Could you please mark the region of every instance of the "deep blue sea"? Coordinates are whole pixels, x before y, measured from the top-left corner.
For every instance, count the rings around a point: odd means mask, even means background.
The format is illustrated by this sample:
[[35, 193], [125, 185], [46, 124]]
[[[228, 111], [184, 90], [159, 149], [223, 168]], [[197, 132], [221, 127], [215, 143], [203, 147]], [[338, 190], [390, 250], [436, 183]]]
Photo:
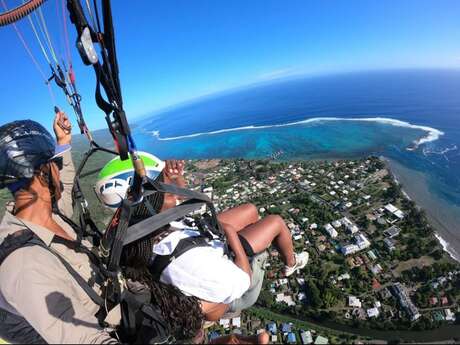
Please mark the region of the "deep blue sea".
[[[460, 71], [444, 70], [398, 70], [394, 71], [377, 71], [279, 80], [228, 91], [189, 102], [150, 116], [139, 123], [134, 133], [140, 149], [148, 150], [162, 158], [190, 158], [269, 157], [278, 152], [280, 159], [350, 158], [373, 154], [385, 156], [408, 168], [423, 173], [430, 192], [436, 198], [460, 210]], [[460, 236], [460, 225], [456, 230]]]

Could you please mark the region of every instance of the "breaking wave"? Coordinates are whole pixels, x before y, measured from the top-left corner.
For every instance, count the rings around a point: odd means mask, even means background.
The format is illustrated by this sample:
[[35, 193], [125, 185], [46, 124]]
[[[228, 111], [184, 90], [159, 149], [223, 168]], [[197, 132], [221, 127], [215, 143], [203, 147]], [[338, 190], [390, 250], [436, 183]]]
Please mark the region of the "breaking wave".
[[350, 118], [328, 117], [317, 117], [284, 124], [266, 125], [257, 126], [253, 125], [234, 128], [224, 129], [206, 132], [203, 132], [173, 137], [168, 137], [164, 138], [160, 137], [160, 131], [156, 130], [150, 133], [159, 140], [165, 141], [172, 140], [177, 140], [224, 133], [238, 131], [251, 130], [255, 130], [271, 128], [292, 126], [301, 124], [318, 123], [330, 121], [342, 121], [365, 122], [373, 122], [395, 126], [408, 128], [417, 129], [427, 132], [427, 135], [420, 138], [413, 143], [414, 149], [423, 144], [434, 141], [444, 134], [444, 132], [434, 128], [426, 126], [412, 124], [407, 122], [390, 118], [379, 117], [367, 118]]

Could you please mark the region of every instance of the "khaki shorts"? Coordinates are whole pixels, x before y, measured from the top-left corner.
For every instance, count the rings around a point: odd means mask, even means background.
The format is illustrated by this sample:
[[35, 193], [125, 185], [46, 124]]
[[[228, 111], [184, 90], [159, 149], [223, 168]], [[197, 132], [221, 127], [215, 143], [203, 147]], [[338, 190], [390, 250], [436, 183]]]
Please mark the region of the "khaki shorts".
[[264, 265], [268, 258], [268, 252], [264, 250], [264, 252], [257, 254], [250, 259], [250, 263], [252, 272], [251, 284], [249, 288], [243, 295], [243, 296], [235, 300], [230, 303], [229, 308], [226, 313], [222, 318], [230, 318], [238, 316], [242, 310], [246, 309], [254, 305], [258, 298], [262, 287], [265, 273]]

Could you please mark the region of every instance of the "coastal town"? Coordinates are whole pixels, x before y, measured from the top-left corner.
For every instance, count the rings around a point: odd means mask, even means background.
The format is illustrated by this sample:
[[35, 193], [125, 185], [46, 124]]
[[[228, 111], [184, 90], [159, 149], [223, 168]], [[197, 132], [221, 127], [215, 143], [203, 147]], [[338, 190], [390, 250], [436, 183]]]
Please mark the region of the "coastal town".
[[[357, 160], [285, 162], [271, 160], [259, 161], [227, 160], [189, 161], [186, 174], [190, 185], [211, 197], [219, 210], [249, 202], [257, 206], [261, 217], [271, 214], [280, 214], [290, 229], [296, 251], [307, 250], [310, 256], [309, 265], [301, 272], [288, 278], [282, 276], [282, 263], [276, 250], [270, 250], [269, 259], [265, 266], [265, 282], [256, 306], [236, 318], [224, 319], [209, 332], [209, 338], [230, 333], [252, 334], [263, 327], [270, 333], [272, 342], [315, 344], [361, 342], [371, 342], [371, 336], [355, 336], [361, 332], [332, 332], [333, 324], [354, 330], [364, 329], [417, 331], [435, 329], [447, 324], [455, 324], [459, 318], [460, 284], [460, 266], [443, 251], [423, 211], [405, 195], [383, 160], [375, 157]], [[323, 329], [316, 327], [326, 321], [329, 327]]]

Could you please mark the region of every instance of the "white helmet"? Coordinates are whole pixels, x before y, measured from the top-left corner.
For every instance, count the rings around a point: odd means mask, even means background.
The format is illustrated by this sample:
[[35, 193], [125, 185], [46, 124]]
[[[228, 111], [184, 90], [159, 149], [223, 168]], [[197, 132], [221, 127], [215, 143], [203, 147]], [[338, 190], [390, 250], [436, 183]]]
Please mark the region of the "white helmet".
[[[122, 161], [120, 157], [116, 157], [107, 163], [100, 172], [95, 187], [95, 192], [99, 199], [106, 207], [117, 209], [121, 204], [126, 195], [126, 193], [131, 184], [134, 174], [134, 168], [130, 159]], [[144, 163], [147, 174], [151, 179], [156, 179], [165, 166], [165, 163], [153, 155], [145, 152], [138, 152]]]

